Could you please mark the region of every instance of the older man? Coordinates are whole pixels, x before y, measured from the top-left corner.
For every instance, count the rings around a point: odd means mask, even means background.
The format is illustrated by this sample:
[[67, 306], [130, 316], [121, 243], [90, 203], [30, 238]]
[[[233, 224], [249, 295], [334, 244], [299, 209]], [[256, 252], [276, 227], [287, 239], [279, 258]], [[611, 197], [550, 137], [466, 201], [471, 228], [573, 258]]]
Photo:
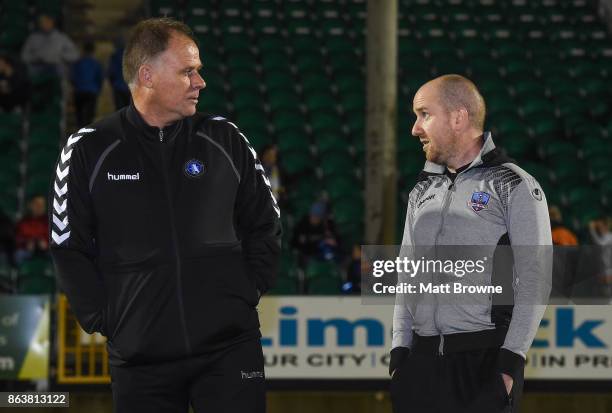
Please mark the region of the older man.
[[98, 331], [108, 338], [114, 404], [116, 412], [187, 412], [190, 403], [196, 412], [261, 412], [265, 411], [264, 370], [257, 309], [259, 298], [273, 285], [280, 247], [279, 210], [257, 155], [237, 126], [222, 117], [196, 114], [199, 93], [206, 85], [199, 72], [203, 65], [191, 30], [180, 22], [163, 18], [143, 21], [136, 26], [126, 44], [123, 71], [132, 93], [132, 104], [70, 136], [59, 157], [52, 194], [51, 231], [52, 252], [61, 284], [82, 327], [88, 332]]
[[[490, 132], [484, 132], [485, 102], [473, 83], [460, 75], [446, 75], [426, 83], [416, 93], [413, 103], [416, 120], [411, 133], [422, 142], [426, 160], [424, 169], [409, 197], [402, 247], [403, 255], [432, 247], [437, 257], [477, 254], [488, 255], [496, 265], [486, 266], [484, 273], [471, 277], [466, 275], [461, 279], [465, 283], [503, 286], [506, 294], [499, 297], [486, 294], [455, 297], [434, 293], [416, 298], [405, 294], [396, 296], [390, 369], [392, 376], [391, 393], [395, 412], [494, 412], [517, 411], [522, 388], [525, 358], [545, 309], [544, 305], [550, 290], [551, 235], [546, 200], [538, 182], [495, 148]], [[445, 280], [447, 274], [428, 274]]]

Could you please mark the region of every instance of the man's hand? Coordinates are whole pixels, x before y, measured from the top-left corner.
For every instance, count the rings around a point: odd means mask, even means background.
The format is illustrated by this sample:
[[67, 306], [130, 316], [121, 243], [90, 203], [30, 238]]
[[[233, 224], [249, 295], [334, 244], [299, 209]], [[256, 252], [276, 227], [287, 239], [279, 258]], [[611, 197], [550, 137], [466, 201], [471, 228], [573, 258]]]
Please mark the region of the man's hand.
[[509, 395], [512, 389], [513, 383], [513, 378], [510, 376], [504, 373], [501, 373], [506, 389], [507, 394]]

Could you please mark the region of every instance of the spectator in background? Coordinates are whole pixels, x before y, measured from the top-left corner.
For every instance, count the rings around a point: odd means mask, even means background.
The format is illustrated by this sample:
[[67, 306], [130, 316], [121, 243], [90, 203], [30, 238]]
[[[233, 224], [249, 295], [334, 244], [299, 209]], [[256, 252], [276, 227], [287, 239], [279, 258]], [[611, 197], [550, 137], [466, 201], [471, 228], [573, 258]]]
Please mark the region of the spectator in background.
[[24, 69], [22, 64], [15, 59], [13, 59], [6, 55], [0, 55], [0, 108], [8, 112], [12, 111], [16, 108], [21, 108], [26, 105], [29, 99], [30, 91], [30, 82], [27, 73]]
[[[574, 294], [575, 285], [580, 283], [580, 279], [577, 272], [579, 261], [579, 251], [575, 248], [554, 248], [553, 261], [553, 281], [555, 294], [560, 293], [562, 298], [571, 298]], [[574, 247], [578, 245], [578, 241], [576, 235], [564, 225], [562, 215], [559, 207], [555, 205], [550, 205], [548, 209], [551, 226], [551, 233], [553, 246], [560, 247]]]
[[95, 46], [93, 42], [89, 41], [83, 45], [83, 57], [76, 61], [72, 68], [71, 80], [74, 88], [74, 98], [77, 126], [80, 128], [91, 123], [95, 116], [98, 97], [102, 87], [103, 77], [101, 64], [94, 57]]
[[342, 287], [343, 292], [356, 294], [361, 292], [361, 274], [368, 272], [367, 263], [362, 263], [361, 246], [357, 244], [352, 247], [351, 258], [347, 266], [346, 281]]
[[589, 231], [594, 243], [598, 245], [601, 249], [601, 263], [600, 280], [604, 285], [606, 297], [612, 298], [612, 218], [602, 218], [600, 219], [589, 222]]
[[12, 221], [4, 212], [0, 210], [0, 263], [5, 263], [14, 266], [15, 235], [15, 230], [14, 225]]
[[41, 14], [38, 20], [39, 30], [29, 35], [25, 42], [22, 51], [22, 60], [27, 64], [31, 74], [36, 75], [51, 73], [55, 74], [64, 79], [67, 74], [67, 65], [77, 60], [79, 56], [79, 51], [71, 39], [64, 33], [58, 30], [55, 25], [55, 20], [51, 15]]
[[266, 176], [270, 182], [272, 191], [278, 202], [284, 193], [284, 189], [282, 186], [282, 182], [279, 168], [277, 163], [278, 157], [278, 150], [277, 146], [272, 144], [273, 145], [267, 145], [262, 149], [261, 156], [261, 161]]
[[123, 63], [124, 43], [122, 38], [117, 38], [114, 43], [115, 49], [109, 60], [107, 75], [112, 87], [114, 101], [116, 110], [118, 110], [123, 107], [129, 105], [130, 101], [130, 91], [123, 77], [122, 65]]
[[551, 225], [552, 239], [553, 245], [562, 246], [578, 246], [578, 241], [576, 236], [571, 230], [564, 226], [560, 209], [554, 205], [549, 206], [549, 214]]
[[311, 259], [332, 260], [337, 259], [338, 249], [338, 238], [333, 221], [328, 217], [325, 203], [318, 201], [311, 206], [309, 214], [301, 219], [295, 227], [291, 244], [299, 253], [299, 257], [300, 265], [305, 266]]
[[15, 258], [17, 265], [37, 254], [46, 254], [48, 251], [48, 220], [46, 212], [47, 205], [45, 197], [41, 195], [34, 195], [30, 200], [28, 204], [28, 214], [17, 223], [15, 240], [16, 244], [16, 249]]

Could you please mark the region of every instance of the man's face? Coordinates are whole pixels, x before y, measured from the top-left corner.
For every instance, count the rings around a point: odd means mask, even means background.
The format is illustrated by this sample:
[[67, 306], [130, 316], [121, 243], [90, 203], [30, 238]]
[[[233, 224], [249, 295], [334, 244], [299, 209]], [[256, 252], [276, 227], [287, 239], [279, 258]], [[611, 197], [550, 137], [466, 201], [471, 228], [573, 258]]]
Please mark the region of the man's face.
[[151, 65], [152, 75], [152, 99], [160, 112], [168, 115], [168, 121], [172, 122], [195, 114], [200, 90], [207, 86], [198, 72], [202, 66], [199, 56], [199, 51], [195, 43], [187, 37], [179, 34], [173, 34], [170, 39], [166, 50], [158, 56]]
[[35, 196], [37, 197], [32, 198], [29, 204], [29, 206], [30, 212], [33, 217], [38, 217], [42, 216], [46, 214], [46, 200], [44, 197], [40, 196]]
[[423, 145], [423, 149], [427, 160], [441, 165], [447, 165], [449, 160], [456, 152], [456, 148], [457, 140], [454, 132], [451, 127], [451, 123], [450, 115], [440, 103], [435, 84], [429, 83], [421, 87], [414, 97], [413, 104], [413, 110], [417, 117], [412, 129], [412, 135], [419, 138]]
[[55, 26], [54, 20], [49, 16], [45, 15], [41, 15], [39, 18], [39, 22], [38, 20], [40, 30], [46, 33], [47, 33], [53, 30]]
[[272, 166], [276, 164], [277, 160], [277, 151], [276, 147], [271, 147], [264, 153], [262, 157], [262, 161], [265, 165]]

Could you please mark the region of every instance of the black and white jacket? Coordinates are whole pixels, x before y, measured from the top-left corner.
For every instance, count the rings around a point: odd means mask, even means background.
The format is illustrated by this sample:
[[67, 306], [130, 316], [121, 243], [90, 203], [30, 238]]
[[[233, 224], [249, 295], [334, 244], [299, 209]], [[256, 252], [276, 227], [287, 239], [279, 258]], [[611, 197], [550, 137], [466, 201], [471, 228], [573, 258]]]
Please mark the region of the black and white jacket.
[[133, 104], [70, 136], [59, 157], [50, 196], [50, 228], [51, 250], [60, 283], [81, 326], [88, 332], [98, 331], [107, 337], [111, 363], [116, 365], [171, 360], [218, 349], [236, 342], [258, 338], [260, 334], [256, 306], [259, 299], [274, 283], [280, 249], [280, 212], [255, 151], [236, 125], [223, 118], [197, 114], [161, 129], [147, 125]]

